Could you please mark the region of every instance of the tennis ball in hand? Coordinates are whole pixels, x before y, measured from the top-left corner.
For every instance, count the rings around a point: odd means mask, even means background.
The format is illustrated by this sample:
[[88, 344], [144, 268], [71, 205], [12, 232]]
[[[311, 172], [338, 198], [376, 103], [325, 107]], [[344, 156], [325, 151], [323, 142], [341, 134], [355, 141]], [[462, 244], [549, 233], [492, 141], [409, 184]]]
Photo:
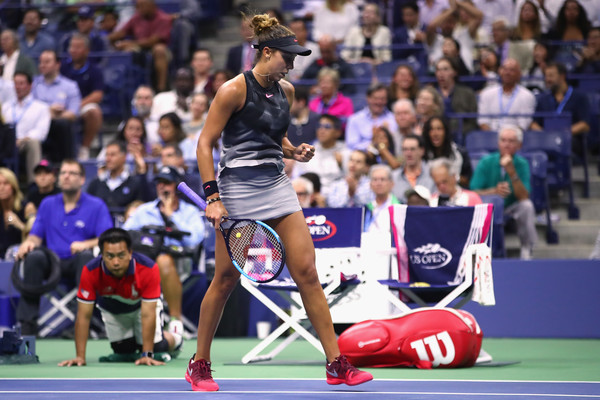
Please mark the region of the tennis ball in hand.
[[236, 233], [236, 238], [240, 238], [241, 237], [241, 233], [239, 232]]

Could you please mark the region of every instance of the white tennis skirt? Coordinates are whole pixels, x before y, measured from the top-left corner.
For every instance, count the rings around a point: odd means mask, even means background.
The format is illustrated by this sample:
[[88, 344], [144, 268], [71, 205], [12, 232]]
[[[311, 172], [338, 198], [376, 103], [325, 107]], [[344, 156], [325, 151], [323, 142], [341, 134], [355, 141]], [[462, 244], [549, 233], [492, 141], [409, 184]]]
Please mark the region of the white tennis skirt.
[[248, 167], [226, 168], [221, 171], [218, 181], [219, 193], [224, 205], [228, 212], [229, 217], [239, 219], [267, 220], [284, 216], [301, 210], [296, 194], [287, 175], [274, 164], [266, 164], [257, 166]]

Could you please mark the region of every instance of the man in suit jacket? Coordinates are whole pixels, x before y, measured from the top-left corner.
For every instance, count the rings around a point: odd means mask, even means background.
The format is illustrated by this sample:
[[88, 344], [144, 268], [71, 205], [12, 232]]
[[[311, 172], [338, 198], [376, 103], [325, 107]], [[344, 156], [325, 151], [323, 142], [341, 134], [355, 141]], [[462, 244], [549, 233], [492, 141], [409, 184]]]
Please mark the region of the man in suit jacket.
[[240, 24], [240, 35], [242, 39], [242, 43], [229, 49], [226, 65], [226, 69], [236, 74], [243, 72], [252, 68], [256, 54], [256, 50], [252, 48], [254, 41], [254, 36], [253, 31], [250, 25], [250, 20], [246, 18], [242, 18]]

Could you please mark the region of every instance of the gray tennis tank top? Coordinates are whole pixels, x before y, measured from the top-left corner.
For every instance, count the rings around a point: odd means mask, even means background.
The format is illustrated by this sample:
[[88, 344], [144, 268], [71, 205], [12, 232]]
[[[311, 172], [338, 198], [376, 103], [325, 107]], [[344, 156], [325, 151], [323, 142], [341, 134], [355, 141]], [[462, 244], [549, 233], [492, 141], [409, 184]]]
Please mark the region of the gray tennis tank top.
[[271, 88], [264, 88], [258, 83], [251, 70], [243, 73], [245, 78], [247, 90], [245, 103], [242, 109], [232, 114], [223, 131], [221, 159], [219, 165], [219, 169], [254, 166], [270, 163], [276, 164], [281, 171], [284, 166], [282, 159], [283, 155], [281, 144], [290, 122], [289, 105], [287, 98], [280, 84], [276, 82]]

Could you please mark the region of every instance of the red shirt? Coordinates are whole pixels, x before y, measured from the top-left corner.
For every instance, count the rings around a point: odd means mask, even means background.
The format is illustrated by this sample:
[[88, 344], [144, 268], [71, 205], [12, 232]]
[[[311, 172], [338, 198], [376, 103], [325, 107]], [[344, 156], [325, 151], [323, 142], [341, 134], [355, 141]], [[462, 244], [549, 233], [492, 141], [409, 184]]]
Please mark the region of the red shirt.
[[114, 277], [105, 267], [101, 257], [94, 258], [83, 268], [77, 297], [79, 301], [86, 303], [98, 302], [98, 306], [114, 314], [128, 313], [139, 309], [142, 301], [155, 301], [159, 299], [161, 294], [159, 269], [155, 262], [142, 254], [134, 253], [126, 274], [121, 278]]
[[154, 35], [158, 36], [161, 42], [166, 44], [169, 42], [172, 23], [172, 17], [161, 10], [157, 9], [153, 19], [147, 19], [143, 17], [138, 13], [135, 13], [132, 18], [128, 21], [122, 29], [126, 34], [128, 36], [132, 36], [135, 40], [147, 39]]

